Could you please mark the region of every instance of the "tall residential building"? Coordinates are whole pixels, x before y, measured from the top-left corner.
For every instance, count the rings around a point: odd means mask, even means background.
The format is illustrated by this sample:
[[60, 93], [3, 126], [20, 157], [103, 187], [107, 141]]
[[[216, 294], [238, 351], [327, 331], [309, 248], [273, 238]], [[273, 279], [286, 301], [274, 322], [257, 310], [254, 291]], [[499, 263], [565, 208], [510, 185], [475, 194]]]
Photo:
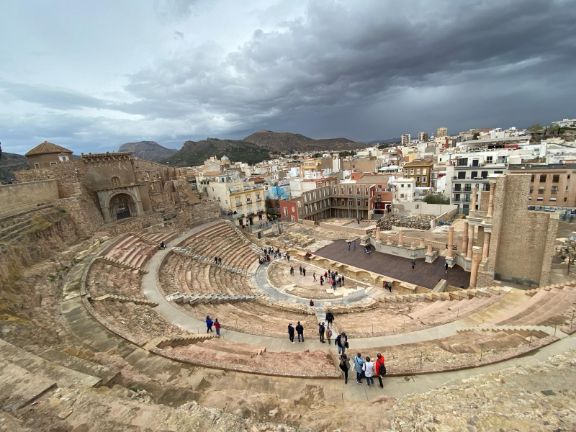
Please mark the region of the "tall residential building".
[[419, 132], [418, 136], [418, 140], [422, 142], [427, 142], [429, 139], [429, 134], [426, 132]]
[[406, 146], [410, 145], [411, 139], [411, 135], [408, 133], [401, 135], [401, 145]]
[[576, 207], [576, 164], [571, 163], [565, 164], [555, 164], [551, 165], [531, 164], [521, 164], [509, 165], [509, 172], [515, 174], [531, 174], [530, 193], [529, 197], [530, 205], [539, 206]]
[[439, 127], [441, 128], [437, 128], [436, 133], [436, 137], [443, 137], [448, 136], [448, 129], [445, 127]]

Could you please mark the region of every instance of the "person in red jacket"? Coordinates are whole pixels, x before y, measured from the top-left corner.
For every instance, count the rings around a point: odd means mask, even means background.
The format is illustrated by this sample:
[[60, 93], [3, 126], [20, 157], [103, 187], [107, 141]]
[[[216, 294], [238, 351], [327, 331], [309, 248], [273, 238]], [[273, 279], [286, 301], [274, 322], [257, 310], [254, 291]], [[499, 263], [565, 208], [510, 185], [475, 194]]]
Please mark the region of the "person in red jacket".
[[214, 326], [216, 330], [216, 335], [219, 336], [220, 336], [220, 331], [221, 325], [217, 318], [216, 317], [214, 324]]
[[375, 362], [375, 371], [377, 378], [378, 378], [380, 387], [383, 388], [383, 385], [382, 376], [386, 375], [387, 371], [386, 373], [385, 361], [384, 357], [381, 353], [377, 353], [377, 358]]

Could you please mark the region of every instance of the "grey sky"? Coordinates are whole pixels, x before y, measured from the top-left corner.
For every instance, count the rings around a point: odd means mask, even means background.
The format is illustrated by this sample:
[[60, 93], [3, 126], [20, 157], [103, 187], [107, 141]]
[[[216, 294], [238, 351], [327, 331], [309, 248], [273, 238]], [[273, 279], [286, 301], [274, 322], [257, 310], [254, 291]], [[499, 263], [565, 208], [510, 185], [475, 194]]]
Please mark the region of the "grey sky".
[[0, 4], [0, 136], [5, 151], [22, 153], [46, 138], [79, 152], [113, 150], [123, 142], [148, 139], [176, 148], [185, 140], [211, 136], [239, 138], [259, 129], [286, 130], [318, 137], [345, 136], [359, 141], [397, 136], [403, 132], [433, 131], [443, 125], [453, 131], [470, 127], [522, 126], [576, 115], [576, 0], [450, 0], [418, 1], [354, 0], [267, 1], [243, 0], [101, 0], [97, 2], [66, 0], [3, 0]]

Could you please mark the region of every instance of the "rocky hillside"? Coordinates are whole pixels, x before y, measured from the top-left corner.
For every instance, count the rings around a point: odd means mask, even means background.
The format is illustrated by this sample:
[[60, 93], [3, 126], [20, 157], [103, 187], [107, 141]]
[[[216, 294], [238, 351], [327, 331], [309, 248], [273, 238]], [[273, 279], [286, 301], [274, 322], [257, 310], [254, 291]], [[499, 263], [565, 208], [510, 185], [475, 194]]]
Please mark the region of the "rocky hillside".
[[244, 162], [253, 164], [270, 158], [269, 150], [249, 142], [240, 140], [222, 140], [214, 138], [208, 138], [207, 140], [197, 141], [186, 141], [180, 150], [164, 161], [172, 165], [181, 166], [191, 166], [200, 165], [207, 159], [212, 156], [221, 157], [225, 155], [233, 162]]
[[158, 162], [166, 159], [175, 154], [177, 150], [166, 148], [153, 141], [142, 141], [138, 142], [134, 142], [122, 144], [119, 149], [120, 152], [132, 152], [137, 157], [144, 160]]
[[2, 152], [0, 159], [0, 181], [9, 181], [13, 176], [13, 172], [27, 167], [26, 159], [23, 155]]
[[284, 132], [265, 131], [256, 132], [244, 138], [243, 140], [267, 149], [274, 153], [279, 153], [299, 151], [328, 150], [346, 150], [363, 147], [366, 145], [345, 138], [313, 139], [300, 134]]

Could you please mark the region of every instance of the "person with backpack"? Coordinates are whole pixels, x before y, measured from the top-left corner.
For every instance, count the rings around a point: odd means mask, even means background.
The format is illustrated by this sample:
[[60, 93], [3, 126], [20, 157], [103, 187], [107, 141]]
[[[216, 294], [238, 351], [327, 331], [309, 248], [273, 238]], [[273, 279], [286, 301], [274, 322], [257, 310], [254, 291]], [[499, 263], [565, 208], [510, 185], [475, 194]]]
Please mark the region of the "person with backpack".
[[344, 354], [347, 348], [349, 347], [347, 339], [347, 336], [345, 332], [343, 332], [337, 336], [335, 340], [335, 344], [337, 345], [339, 355], [340, 354]]
[[356, 379], [358, 384], [362, 384], [361, 383], [363, 376], [363, 367], [365, 363], [364, 359], [362, 358], [361, 353], [357, 353], [357, 355], [353, 358], [355, 373], [356, 371]]
[[327, 327], [326, 330], [326, 338], [328, 342], [329, 345], [331, 345], [331, 338], [333, 333], [330, 327]]
[[304, 338], [303, 331], [304, 333], [304, 328], [300, 322], [299, 320], [296, 327], [297, 337], [299, 342], [304, 342]]
[[375, 372], [374, 367], [374, 361], [373, 363], [368, 355], [365, 360], [365, 362], [362, 369], [366, 378], [368, 386], [373, 385], [374, 381], [373, 377]]
[[377, 353], [377, 358], [375, 364], [375, 372], [377, 377], [379, 381], [379, 385], [382, 389], [383, 388], [383, 384], [382, 377], [386, 375], [387, 371], [385, 365], [385, 361], [384, 357], [381, 353]]
[[290, 324], [289, 322], [288, 328], [289, 340], [293, 343], [294, 343], [294, 339], [295, 331], [294, 327], [291, 322]]
[[349, 361], [345, 353], [340, 356], [340, 361], [339, 366], [342, 371], [343, 371], [345, 380], [345, 384], [347, 384], [348, 378], [348, 373], [350, 366]]

